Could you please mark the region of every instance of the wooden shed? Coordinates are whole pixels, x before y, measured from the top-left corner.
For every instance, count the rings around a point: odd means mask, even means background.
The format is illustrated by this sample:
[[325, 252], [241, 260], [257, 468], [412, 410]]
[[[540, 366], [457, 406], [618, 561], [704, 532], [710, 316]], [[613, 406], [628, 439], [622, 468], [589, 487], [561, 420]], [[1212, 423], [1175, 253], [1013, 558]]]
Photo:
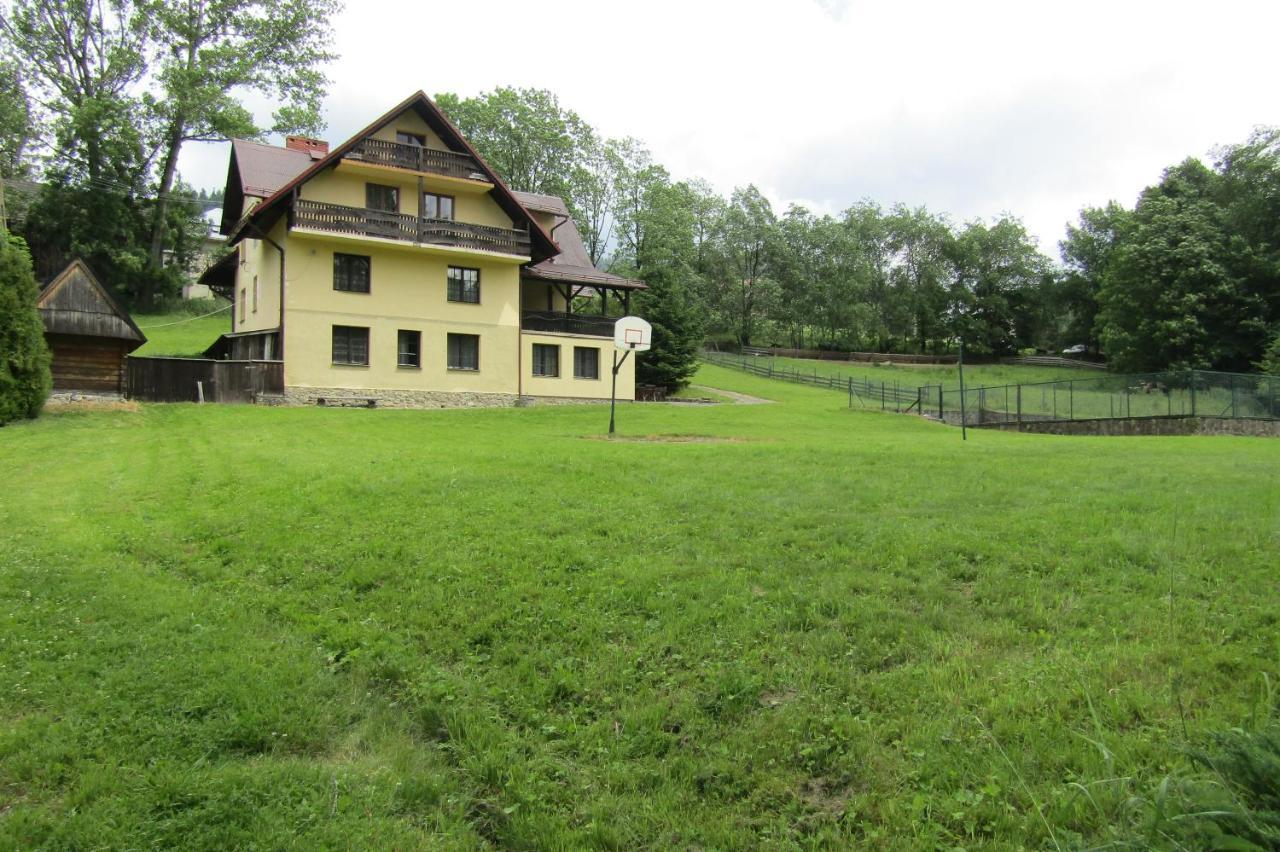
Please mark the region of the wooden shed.
[[147, 341], [145, 336], [81, 260], [76, 259], [41, 290], [36, 303], [44, 324], [46, 340], [52, 353], [53, 390], [121, 393], [124, 389], [124, 357]]

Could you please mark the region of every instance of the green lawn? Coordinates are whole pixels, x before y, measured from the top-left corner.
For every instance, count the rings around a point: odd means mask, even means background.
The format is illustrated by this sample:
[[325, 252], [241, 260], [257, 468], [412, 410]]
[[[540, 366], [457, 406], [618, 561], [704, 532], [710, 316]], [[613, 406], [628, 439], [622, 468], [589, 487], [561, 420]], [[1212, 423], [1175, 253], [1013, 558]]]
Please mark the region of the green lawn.
[[230, 305], [225, 309], [210, 316], [194, 316], [188, 313], [150, 314], [135, 314], [133, 319], [147, 337], [147, 342], [132, 354], [143, 356], [179, 356], [198, 357], [221, 335], [230, 331]]
[[1252, 725], [1273, 711], [1279, 645], [1280, 441], [1230, 438], [1067, 438], [955, 429], [906, 416], [849, 410], [842, 395], [707, 366], [697, 382], [777, 400], [778, 405], [620, 405], [622, 437], [695, 436], [722, 441], [598, 440], [608, 421], [602, 405], [428, 412], [145, 405], [138, 411], [66, 412], [0, 429], [0, 742], [0, 848], [850, 848], [1066, 848], [1123, 838], [1160, 781], [1209, 730]]

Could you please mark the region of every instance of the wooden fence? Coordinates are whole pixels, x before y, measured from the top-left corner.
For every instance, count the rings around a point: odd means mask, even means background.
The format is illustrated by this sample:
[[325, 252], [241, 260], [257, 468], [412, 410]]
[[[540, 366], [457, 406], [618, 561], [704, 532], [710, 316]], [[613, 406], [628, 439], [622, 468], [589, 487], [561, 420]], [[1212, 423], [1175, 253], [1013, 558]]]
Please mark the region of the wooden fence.
[[198, 402], [251, 403], [264, 394], [278, 394], [283, 392], [283, 361], [246, 361], [153, 357], [128, 357], [126, 364], [125, 396], [131, 399], [155, 402]]

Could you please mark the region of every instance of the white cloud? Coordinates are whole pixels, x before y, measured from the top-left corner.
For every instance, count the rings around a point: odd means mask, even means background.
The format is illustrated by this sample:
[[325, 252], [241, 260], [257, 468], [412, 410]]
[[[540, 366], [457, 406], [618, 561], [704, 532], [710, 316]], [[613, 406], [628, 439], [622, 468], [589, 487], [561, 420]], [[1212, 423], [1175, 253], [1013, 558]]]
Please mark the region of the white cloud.
[[[548, 88], [609, 136], [639, 136], [677, 177], [703, 176], [721, 191], [756, 182], [780, 207], [795, 200], [832, 213], [862, 198], [924, 205], [960, 220], [1012, 211], [1051, 249], [1081, 206], [1115, 199], [1128, 203], [1167, 166], [1219, 144], [1240, 141], [1257, 124], [1280, 124], [1269, 35], [1280, 25], [1280, 5], [1227, 0], [1216, 5], [1088, 0], [1053, 4], [1008, 0], [874, 3], [869, 0], [789, 0], [742, 2], [723, 0], [659, 0], [638, 4], [562, 0], [552, 6], [510, 2], [434, 3], [351, 2], [336, 25], [339, 60], [330, 70], [329, 139], [343, 139], [412, 91], [475, 93], [501, 85]], [[219, 186], [225, 178], [226, 146], [190, 146], [183, 153], [182, 174], [198, 186]]]

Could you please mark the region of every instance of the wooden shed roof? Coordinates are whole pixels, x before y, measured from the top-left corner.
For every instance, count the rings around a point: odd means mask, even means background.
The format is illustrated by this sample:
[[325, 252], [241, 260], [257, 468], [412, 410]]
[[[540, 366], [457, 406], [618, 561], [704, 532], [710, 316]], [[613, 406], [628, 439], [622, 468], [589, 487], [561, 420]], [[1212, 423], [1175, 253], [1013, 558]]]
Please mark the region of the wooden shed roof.
[[43, 288], [37, 298], [37, 306], [41, 315], [46, 333], [111, 338], [127, 341], [131, 351], [146, 342], [146, 337], [124, 310], [101, 284], [82, 260], [76, 259]]

